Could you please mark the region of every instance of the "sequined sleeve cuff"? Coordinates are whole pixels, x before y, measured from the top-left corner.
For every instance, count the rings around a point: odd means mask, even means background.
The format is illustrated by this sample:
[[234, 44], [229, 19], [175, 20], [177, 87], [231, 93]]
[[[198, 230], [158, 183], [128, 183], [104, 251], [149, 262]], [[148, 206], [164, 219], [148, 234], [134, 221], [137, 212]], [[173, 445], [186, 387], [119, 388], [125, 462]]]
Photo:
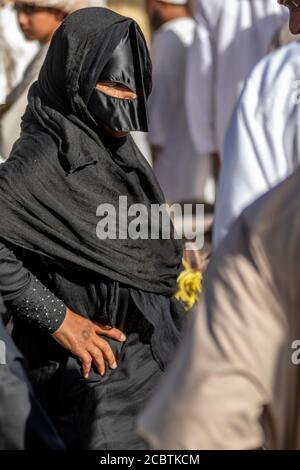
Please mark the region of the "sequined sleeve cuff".
[[14, 302], [9, 307], [10, 312], [14, 315], [25, 319], [38, 325], [42, 329], [47, 331], [52, 334], [59, 328], [65, 319], [66, 311], [66, 307], [63, 302], [59, 299], [40, 282], [36, 277], [32, 276], [31, 283], [22, 296], [20, 297]]

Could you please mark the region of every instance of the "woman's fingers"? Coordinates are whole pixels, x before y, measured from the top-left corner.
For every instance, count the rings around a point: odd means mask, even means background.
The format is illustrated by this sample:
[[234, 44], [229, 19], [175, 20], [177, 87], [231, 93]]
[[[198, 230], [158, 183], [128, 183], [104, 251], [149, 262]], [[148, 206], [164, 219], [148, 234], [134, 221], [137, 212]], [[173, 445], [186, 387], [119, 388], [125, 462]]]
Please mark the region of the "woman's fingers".
[[77, 353], [77, 357], [78, 357], [82, 364], [82, 373], [85, 378], [88, 378], [90, 371], [92, 362], [93, 362], [97, 370], [102, 377], [105, 373], [105, 360], [111, 369], [115, 369], [117, 366], [116, 360], [113, 352], [110, 346], [106, 341], [102, 339], [97, 336], [95, 336], [92, 341], [91, 341], [86, 345], [86, 349]]
[[97, 336], [94, 340], [94, 344], [98, 351], [99, 350], [100, 350], [102, 354], [104, 359], [106, 360], [108, 364], [111, 369], [115, 369], [117, 366], [116, 359], [112, 350], [108, 342], [98, 337]]
[[106, 341], [99, 338], [95, 338], [94, 345], [89, 346], [88, 351], [92, 358], [92, 360], [100, 375], [104, 377], [105, 371], [105, 359], [108, 363], [111, 369], [116, 369], [117, 365], [113, 352], [110, 346]]
[[96, 334], [100, 334], [102, 335], [121, 342], [125, 342], [126, 341], [126, 337], [123, 332], [116, 328], [115, 328], [108, 326], [101, 325], [95, 322], [91, 322], [93, 323]]
[[82, 364], [82, 373], [83, 377], [87, 379], [89, 375], [90, 369], [91, 369], [92, 359], [91, 355], [87, 352], [84, 352], [77, 356]]
[[96, 346], [90, 346], [89, 351], [90, 354], [92, 358], [93, 363], [101, 376], [104, 376], [105, 372], [105, 364], [103, 355], [100, 349]]

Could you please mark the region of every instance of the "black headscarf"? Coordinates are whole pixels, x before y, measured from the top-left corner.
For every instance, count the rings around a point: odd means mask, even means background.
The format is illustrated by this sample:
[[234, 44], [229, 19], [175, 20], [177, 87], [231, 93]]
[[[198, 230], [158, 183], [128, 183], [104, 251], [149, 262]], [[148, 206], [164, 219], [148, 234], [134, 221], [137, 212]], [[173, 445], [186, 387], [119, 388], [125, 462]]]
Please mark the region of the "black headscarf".
[[112, 142], [101, 134], [87, 108], [87, 104], [102, 71], [127, 30], [136, 35], [137, 49], [134, 56], [140, 61], [142, 73], [141, 82], [146, 98], [151, 92], [151, 64], [145, 40], [136, 23], [109, 10], [100, 8], [87, 8], [68, 16], [54, 36], [38, 80], [29, 91], [29, 104], [23, 118], [21, 138], [14, 145], [11, 156], [0, 168], [0, 203], [1, 221], [0, 236], [14, 244], [60, 261], [65, 261], [112, 279], [143, 290], [171, 296], [174, 292], [182, 254], [181, 243], [177, 240], [131, 240], [99, 240], [96, 234], [96, 228], [99, 218], [95, 215], [99, 204], [108, 203], [118, 207], [119, 196], [127, 196], [129, 205], [140, 202], [150, 209], [150, 204], [164, 204], [163, 194], [150, 167], [130, 137]]

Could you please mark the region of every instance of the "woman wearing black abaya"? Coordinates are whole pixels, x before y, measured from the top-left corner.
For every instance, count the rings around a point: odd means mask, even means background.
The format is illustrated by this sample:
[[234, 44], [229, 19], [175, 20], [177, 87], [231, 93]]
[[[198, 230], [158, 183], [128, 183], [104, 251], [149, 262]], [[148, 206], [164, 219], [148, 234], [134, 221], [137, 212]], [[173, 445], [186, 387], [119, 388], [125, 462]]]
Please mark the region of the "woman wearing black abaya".
[[[177, 277], [181, 263], [181, 243], [173, 237], [166, 239], [99, 238], [97, 210], [100, 204], [109, 204], [118, 209], [120, 196], [127, 196], [127, 206], [138, 203], [150, 211], [151, 204], [164, 204], [164, 198], [150, 167], [138, 150], [127, 131], [134, 130], [147, 131], [146, 101], [151, 91], [151, 65], [147, 48], [142, 34], [134, 21], [102, 8], [89, 8], [70, 15], [56, 32], [38, 80], [31, 88], [28, 99], [29, 104], [23, 119], [21, 137], [14, 145], [11, 156], [0, 168], [0, 209], [2, 217], [0, 237], [35, 276], [69, 307], [64, 320], [46, 317], [37, 319], [17, 316], [14, 337], [23, 353], [37, 393], [57, 426], [68, 447], [88, 449], [138, 449], [144, 446], [135, 433], [135, 418], [151, 395], [178, 343], [184, 314], [181, 306], [174, 298]], [[109, 365], [104, 373], [103, 357]], [[121, 336], [122, 331], [126, 336], [126, 342]]]

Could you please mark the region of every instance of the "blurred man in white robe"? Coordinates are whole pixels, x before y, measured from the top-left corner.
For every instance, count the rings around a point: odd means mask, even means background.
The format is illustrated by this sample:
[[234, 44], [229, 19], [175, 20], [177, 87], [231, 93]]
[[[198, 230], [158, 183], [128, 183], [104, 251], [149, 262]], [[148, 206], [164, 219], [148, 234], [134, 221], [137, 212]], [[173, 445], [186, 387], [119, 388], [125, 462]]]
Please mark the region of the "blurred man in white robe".
[[[258, 448], [290, 450], [300, 448], [300, 315], [299, 277], [300, 273], [300, 220], [298, 215], [300, 208], [300, 168], [286, 180], [253, 203], [237, 220], [216, 252], [207, 272], [204, 291], [198, 311], [193, 318], [182, 346], [167, 377], [141, 418], [139, 425], [140, 434], [156, 449], [254, 449]], [[300, 33], [300, 0], [282, 1], [289, 4], [291, 20], [290, 25], [292, 33]]]
[[300, 266], [300, 169], [287, 180], [257, 201], [237, 220], [224, 241], [216, 252], [205, 276], [205, 284], [200, 305], [194, 315], [183, 342], [166, 379], [158, 388], [155, 396], [141, 418], [139, 425], [140, 433], [153, 449], [175, 450], [249, 450], [261, 448], [272, 450], [285, 450], [300, 449], [300, 301], [299, 288]]
[[168, 202], [186, 202], [190, 201], [213, 202], [214, 198], [211, 163], [209, 155], [197, 152], [193, 144], [189, 129], [185, 104], [186, 72], [186, 62], [189, 48], [193, 42], [197, 27], [187, 0], [148, 0], [148, 10], [152, 25], [155, 30], [152, 47], [153, 73], [153, 90], [149, 100], [149, 109], [150, 125], [149, 140], [152, 148], [154, 160], [154, 169]]
[[203, 31], [200, 37], [196, 36], [193, 46], [190, 50], [188, 65], [186, 93], [186, 104], [188, 112], [189, 126], [197, 152], [205, 152], [222, 154], [225, 136], [234, 107], [242, 88], [244, 80], [258, 62], [267, 52], [275, 31], [287, 20], [287, 12], [274, 0], [196, 0], [196, 18]]
[[0, 0], [0, 104], [5, 103], [6, 97], [13, 87], [17, 85], [21, 80], [26, 67], [38, 50], [38, 44], [33, 41], [26, 41], [18, 25], [16, 13], [11, 3], [6, 0]]
[[247, 81], [232, 119], [227, 135], [222, 162], [220, 184], [218, 193], [214, 232], [214, 245], [218, 245], [226, 235], [232, 223], [248, 205], [288, 176], [300, 165], [300, 43], [297, 41], [276, 51], [258, 64]]

